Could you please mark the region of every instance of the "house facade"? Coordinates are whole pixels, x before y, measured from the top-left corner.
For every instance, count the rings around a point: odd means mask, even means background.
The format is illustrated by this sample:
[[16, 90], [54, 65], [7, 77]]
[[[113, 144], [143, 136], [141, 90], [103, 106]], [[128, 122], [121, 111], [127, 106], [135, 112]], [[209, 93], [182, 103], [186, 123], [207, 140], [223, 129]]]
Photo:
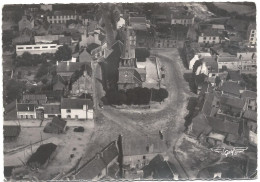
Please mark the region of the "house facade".
[[57, 24], [61, 23], [65, 23], [69, 20], [73, 20], [82, 19], [82, 17], [77, 15], [74, 11], [54, 11], [56, 12], [52, 12], [54, 13], [47, 16], [47, 20], [50, 24], [54, 24], [57, 23]]
[[16, 104], [17, 114], [17, 118], [22, 119], [36, 119], [36, 106], [35, 104], [25, 103], [18, 103]]
[[256, 28], [256, 24], [254, 23], [255, 24], [250, 24], [248, 28], [248, 34], [247, 32], [248, 36], [249, 45], [247, 46], [252, 47], [256, 47], [257, 39], [257, 37], [256, 32], [257, 34]]
[[89, 99], [78, 99], [62, 98], [61, 101], [61, 118], [74, 119], [93, 119], [94, 117], [93, 105], [93, 101]]

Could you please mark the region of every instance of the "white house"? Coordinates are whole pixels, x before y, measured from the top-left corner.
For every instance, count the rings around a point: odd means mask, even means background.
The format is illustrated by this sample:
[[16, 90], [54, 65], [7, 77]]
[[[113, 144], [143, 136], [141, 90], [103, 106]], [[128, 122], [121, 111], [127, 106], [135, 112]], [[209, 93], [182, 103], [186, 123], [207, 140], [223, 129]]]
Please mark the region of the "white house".
[[123, 26], [125, 25], [125, 21], [121, 16], [119, 20], [116, 24], [117, 24], [117, 29], [119, 29]]
[[23, 103], [17, 103], [16, 107], [17, 111], [17, 118], [22, 119], [36, 119], [36, 108], [35, 104]]
[[62, 98], [61, 101], [61, 116], [62, 118], [81, 119], [93, 119], [93, 101], [89, 99], [67, 98]]

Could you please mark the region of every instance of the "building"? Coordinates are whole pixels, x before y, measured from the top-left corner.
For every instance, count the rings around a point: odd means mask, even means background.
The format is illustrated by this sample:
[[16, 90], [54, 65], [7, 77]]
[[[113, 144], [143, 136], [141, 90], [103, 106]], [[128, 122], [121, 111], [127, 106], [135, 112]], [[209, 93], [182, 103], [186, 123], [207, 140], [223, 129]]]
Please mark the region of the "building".
[[16, 140], [19, 135], [21, 131], [21, 126], [19, 125], [5, 125], [3, 126], [4, 136], [4, 142], [6, 142]]
[[77, 79], [73, 84], [72, 82], [71, 94], [73, 95], [77, 95], [79, 96], [83, 94], [91, 94], [92, 96], [93, 92], [92, 85], [92, 80], [90, 76], [89, 77], [86, 71], [84, 71], [83, 75]]
[[14, 38], [13, 40], [12, 38], [12, 43], [13, 45], [17, 45], [30, 44], [31, 42], [31, 36], [29, 35], [19, 35], [19, 36]]
[[17, 114], [17, 118], [22, 119], [36, 119], [36, 106], [35, 104], [25, 103], [17, 103], [16, 106]]
[[62, 98], [61, 101], [61, 118], [76, 119], [93, 119], [93, 101], [89, 99], [76, 99], [66, 98]]
[[200, 34], [199, 33], [198, 43], [203, 44], [217, 44], [221, 42], [220, 37], [221, 33], [219, 33], [218, 29], [213, 29], [212, 26], [213, 25], [203, 24], [199, 26], [199, 30]]
[[58, 43], [58, 41], [60, 37], [64, 37], [64, 35], [45, 35], [43, 36], [34, 36], [35, 44], [47, 44]]
[[56, 153], [55, 151], [57, 147], [58, 146], [52, 143], [47, 143], [42, 145], [37, 149], [35, 153], [33, 153], [27, 162], [27, 164], [30, 168], [34, 169], [38, 168], [42, 168], [42, 169], [46, 168], [50, 160], [51, 161], [53, 159]]
[[43, 131], [46, 133], [54, 133], [58, 134], [63, 133], [65, 132], [66, 128], [67, 121], [64, 120], [60, 118], [55, 116], [56, 117], [53, 117], [52, 121], [46, 124], [46, 126], [45, 126]]
[[66, 82], [63, 78], [62, 76], [58, 75], [57, 76], [53, 78], [52, 82], [53, 86], [53, 91], [65, 91], [66, 87], [67, 89]]
[[84, 30], [84, 34], [82, 35], [81, 36], [80, 47], [85, 47], [89, 45], [94, 43], [100, 45], [104, 44], [106, 40], [105, 37], [104, 32], [100, 29], [95, 29], [94, 32], [89, 32], [86, 30]]
[[250, 110], [246, 110], [243, 115], [242, 117], [246, 120], [248, 128], [249, 128], [249, 130], [255, 133], [257, 133], [257, 112], [255, 111]]
[[248, 46], [251, 47], [256, 47], [257, 39], [257, 37], [256, 33], [257, 33], [256, 29], [256, 25], [255, 23], [251, 23], [248, 27], [248, 31], [247, 33], [249, 44]]
[[142, 87], [142, 80], [141, 75], [137, 72], [136, 67], [135, 49], [136, 43], [136, 37], [134, 31], [131, 27], [127, 27], [126, 29], [125, 27], [124, 38], [124, 44], [122, 53], [120, 59], [118, 71], [119, 71], [119, 76], [117, 84], [119, 90], [125, 90], [137, 87]]
[[237, 57], [237, 56], [229, 54], [230, 53], [220, 53], [217, 57], [218, 67], [220, 72], [225, 71], [227, 71], [227, 69], [232, 70], [239, 70], [240, 61], [239, 60]]
[[99, 152], [85, 164], [78, 169], [74, 175], [77, 180], [83, 179], [86, 180], [99, 180], [103, 178], [108, 175], [108, 171], [111, 166], [116, 163], [117, 163], [118, 154], [118, 150], [117, 146], [116, 141], [114, 141], [110, 143]]
[[212, 29], [216, 30], [220, 33], [221, 33], [225, 30], [225, 26], [221, 24], [212, 24]]
[[189, 26], [194, 24], [194, 15], [190, 12], [183, 10], [180, 10], [176, 11], [172, 11], [171, 16], [171, 25], [178, 25], [178, 24], [180, 25]]
[[249, 90], [246, 90], [242, 91], [241, 95], [241, 99], [245, 100], [247, 104], [247, 108], [246, 109], [248, 110], [257, 111], [257, 93]]
[[227, 81], [223, 83], [222, 84], [219, 89], [223, 95], [224, 94], [225, 94], [230, 96], [239, 98], [241, 94], [244, 89], [244, 88], [241, 87], [238, 83], [230, 81]]
[[179, 176], [175, 166], [170, 162], [164, 159], [164, 158], [162, 155], [158, 154], [150, 161], [148, 165], [147, 165], [142, 168], [143, 172], [143, 178], [146, 179], [154, 179], [163, 180], [161, 179], [170, 180], [178, 180], [178, 178]]
[[146, 31], [147, 29], [147, 25], [148, 27], [146, 17], [142, 16], [136, 16], [134, 17], [129, 17], [129, 26], [130, 26], [135, 30], [139, 30]]
[[91, 61], [93, 61], [92, 57], [87, 51], [85, 47], [82, 51], [80, 51], [76, 57], [79, 59], [79, 62], [84, 62], [87, 63], [85, 62], [91, 63]]
[[22, 30], [27, 29], [32, 30], [34, 27], [34, 21], [33, 17], [27, 16], [22, 16], [22, 19], [18, 22], [19, 30], [20, 31], [24, 31]]
[[121, 14], [119, 20], [120, 21], [117, 21], [116, 25], [117, 29], [119, 29], [124, 26], [125, 26], [125, 20], [122, 16]]
[[107, 43], [105, 43], [100, 46], [91, 50], [90, 53], [93, 59], [94, 60], [104, 57], [106, 57]]
[[61, 104], [59, 103], [48, 103], [43, 105], [44, 109], [44, 118], [52, 118], [56, 116], [57, 117], [61, 117]]
[[21, 56], [24, 52], [29, 52], [30, 54], [34, 54], [51, 53], [55, 53], [61, 45], [53, 44], [38, 44], [36, 45], [16, 45], [16, 52], [17, 56]]
[[46, 103], [47, 102], [47, 98], [46, 94], [23, 94], [22, 103], [31, 103], [37, 105], [41, 105]]
[[78, 20], [79, 18], [79, 21], [82, 17], [76, 14], [76, 12], [68, 10], [64, 10], [66, 11], [56, 11], [52, 12], [48, 15], [47, 16], [47, 20], [50, 24], [61, 23], [59, 24], [64, 23], [64, 24], [69, 20]]
[[61, 76], [63, 80], [68, 81], [69, 81], [72, 75], [76, 70], [80, 70], [84, 64], [85, 63], [76, 62], [72, 62], [68, 61], [60, 62], [57, 61], [56, 63], [56, 67], [57, 75]]
[[123, 150], [123, 162], [125, 166], [129, 166], [130, 169], [134, 168], [138, 169], [142, 169], [144, 166], [148, 165], [151, 160], [157, 155], [160, 154], [163, 156], [165, 156], [167, 148], [164, 141], [160, 139], [159, 134], [158, 137], [148, 137], [138, 138], [134, 136], [130, 137], [123, 138], [122, 144]]
[[45, 11], [50, 10], [48, 11], [52, 11], [52, 5], [50, 4], [41, 4], [40, 6], [40, 10], [41, 9]]

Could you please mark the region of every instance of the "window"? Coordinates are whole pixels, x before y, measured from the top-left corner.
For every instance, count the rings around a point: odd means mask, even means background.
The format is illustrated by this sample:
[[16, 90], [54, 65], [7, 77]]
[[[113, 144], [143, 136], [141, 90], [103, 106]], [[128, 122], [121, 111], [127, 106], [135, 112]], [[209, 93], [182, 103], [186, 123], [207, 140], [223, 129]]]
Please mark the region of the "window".
[[18, 47], [17, 49], [21, 49], [20, 50], [25, 48], [21, 47]]
[[78, 115], [75, 115], [75, 119], [78, 119]]
[[26, 47], [26, 49], [32, 49], [32, 47]]
[[251, 38], [251, 41], [255, 40], [253, 39], [255, 38]]
[[217, 37], [213, 37], [213, 40], [217, 39], [215, 38]]
[[71, 109], [67, 109], [66, 111], [67, 113], [71, 113]]
[[40, 47], [34, 47], [34, 49], [40, 49]]
[[50, 46], [50, 48], [56, 48], [56, 46]]
[[22, 118], [20, 119], [23, 119], [23, 115], [19, 116]]
[[42, 48], [48, 48], [48, 46], [42, 46]]
[[33, 119], [33, 115], [31, 115], [31, 119]]
[[251, 34], [251, 37], [254, 37], [254, 34]]
[[51, 23], [52, 23], [51, 19], [50, 22]]
[[206, 37], [203, 37], [203, 40], [206, 40]]
[[67, 115], [67, 118], [71, 118], [71, 115]]
[[146, 156], [143, 156], [143, 159], [146, 159]]
[[254, 31], [253, 29], [251, 32], [252, 34], [256, 32]]

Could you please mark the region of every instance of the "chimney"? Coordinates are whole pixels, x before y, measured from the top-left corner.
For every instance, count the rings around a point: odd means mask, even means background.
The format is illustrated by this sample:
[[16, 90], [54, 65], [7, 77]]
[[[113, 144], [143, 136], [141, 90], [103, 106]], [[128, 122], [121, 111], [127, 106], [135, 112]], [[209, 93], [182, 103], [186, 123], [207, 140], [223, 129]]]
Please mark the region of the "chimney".
[[67, 66], [69, 66], [69, 61], [67, 61]]

